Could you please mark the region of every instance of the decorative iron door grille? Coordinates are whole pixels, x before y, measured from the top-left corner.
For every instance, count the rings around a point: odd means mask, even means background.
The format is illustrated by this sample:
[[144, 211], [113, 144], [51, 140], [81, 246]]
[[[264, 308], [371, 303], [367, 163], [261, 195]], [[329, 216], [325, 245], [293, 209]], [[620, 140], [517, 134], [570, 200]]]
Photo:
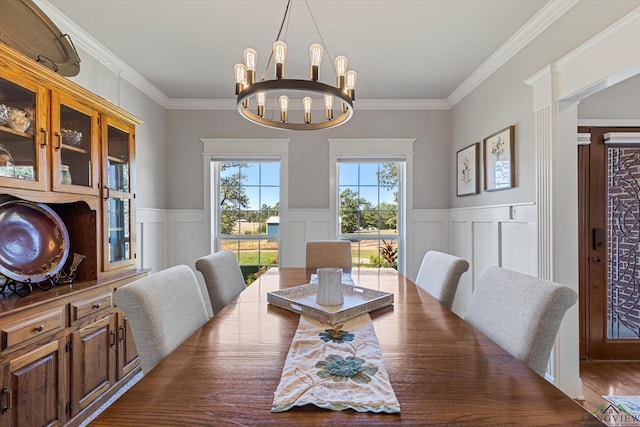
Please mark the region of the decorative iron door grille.
[[618, 339], [640, 338], [640, 167], [640, 148], [622, 147], [608, 147], [607, 208], [608, 231], [607, 300], [607, 338]]

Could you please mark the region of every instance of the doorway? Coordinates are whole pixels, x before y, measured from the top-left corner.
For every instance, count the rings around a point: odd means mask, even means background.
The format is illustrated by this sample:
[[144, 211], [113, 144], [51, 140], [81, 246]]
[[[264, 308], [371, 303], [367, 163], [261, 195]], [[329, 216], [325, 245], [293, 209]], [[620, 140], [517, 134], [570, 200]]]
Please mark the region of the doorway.
[[580, 127], [577, 133], [590, 133], [590, 144], [578, 147], [579, 259], [580, 358], [590, 360], [640, 360], [640, 144], [615, 142], [607, 137], [611, 133], [640, 133], [640, 128], [628, 128]]

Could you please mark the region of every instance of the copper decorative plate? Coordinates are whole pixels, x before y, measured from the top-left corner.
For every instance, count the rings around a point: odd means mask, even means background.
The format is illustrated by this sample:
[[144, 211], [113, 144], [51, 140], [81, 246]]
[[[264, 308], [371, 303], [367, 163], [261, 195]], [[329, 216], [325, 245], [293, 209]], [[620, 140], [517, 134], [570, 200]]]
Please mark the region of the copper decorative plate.
[[64, 265], [68, 257], [70, 244], [68, 232], [60, 217], [48, 205], [21, 200], [5, 200], [0, 202], [0, 274], [17, 281], [35, 283], [44, 281], [54, 276]]
[[78, 74], [80, 69], [80, 58], [69, 36], [61, 33], [58, 28], [38, 6], [31, 0], [5, 0], [0, 2], [1, 9], [0, 18], [0, 40], [31, 58], [64, 76], [74, 76]]

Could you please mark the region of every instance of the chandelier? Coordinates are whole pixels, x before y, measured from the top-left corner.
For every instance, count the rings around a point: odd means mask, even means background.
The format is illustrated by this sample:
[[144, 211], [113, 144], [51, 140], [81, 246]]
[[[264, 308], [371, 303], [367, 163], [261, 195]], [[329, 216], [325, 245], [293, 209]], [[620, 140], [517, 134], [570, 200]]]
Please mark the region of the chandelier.
[[[353, 104], [355, 100], [355, 85], [358, 74], [352, 70], [347, 70], [348, 62], [347, 58], [341, 55], [332, 60], [327, 49], [323, 47], [324, 42], [307, 1], [305, 3], [322, 43], [313, 43], [309, 48], [310, 62], [310, 80], [285, 78], [284, 73], [287, 45], [281, 38], [282, 31], [289, 18], [291, 9], [291, 0], [288, 0], [280, 28], [262, 76], [256, 81], [257, 52], [251, 48], [244, 49], [244, 63], [235, 64], [234, 71], [236, 84], [235, 89], [238, 112], [247, 119], [257, 124], [271, 128], [295, 130], [314, 130], [332, 128], [347, 122], [353, 116]], [[325, 52], [332, 63], [336, 76], [336, 85], [333, 86], [319, 81], [319, 70]], [[303, 113], [298, 120], [292, 119], [293, 113], [289, 114], [290, 97], [301, 100]], [[322, 102], [324, 106], [324, 114], [316, 112], [312, 121], [312, 106], [314, 102]], [[274, 80], [264, 80], [273, 59], [275, 67]], [[334, 115], [334, 104], [337, 111]], [[272, 108], [267, 109], [270, 103]], [[320, 120], [315, 116], [320, 115]]]

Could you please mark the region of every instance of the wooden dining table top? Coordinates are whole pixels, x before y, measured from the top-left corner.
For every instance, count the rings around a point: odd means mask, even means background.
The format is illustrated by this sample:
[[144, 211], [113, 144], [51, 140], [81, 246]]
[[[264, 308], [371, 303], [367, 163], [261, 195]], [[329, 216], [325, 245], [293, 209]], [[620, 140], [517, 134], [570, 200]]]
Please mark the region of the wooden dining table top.
[[309, 283], [310, 272], [303, 268], [273, 268], [248, 287], [237, 300], [224, 308], [94, 420], [90, 426], [232, 426], [274, 425], [278, 426], [427, 425], [527, 425], [534, 426], [603, 425], [572, 399], [498, 346], [401, 274], [389, 269], [362, 269], [351, 274], [357, 286], [394, 293], [394, 304], [370, 313], [391, 383], [401, 407], [401, 414], [382, 414], [350, 410], [332, 411], [309, 405], [278, 413], [271, 412], [274, 395], [299, 319], [299, 315], [267, 303], [267, 292]]

